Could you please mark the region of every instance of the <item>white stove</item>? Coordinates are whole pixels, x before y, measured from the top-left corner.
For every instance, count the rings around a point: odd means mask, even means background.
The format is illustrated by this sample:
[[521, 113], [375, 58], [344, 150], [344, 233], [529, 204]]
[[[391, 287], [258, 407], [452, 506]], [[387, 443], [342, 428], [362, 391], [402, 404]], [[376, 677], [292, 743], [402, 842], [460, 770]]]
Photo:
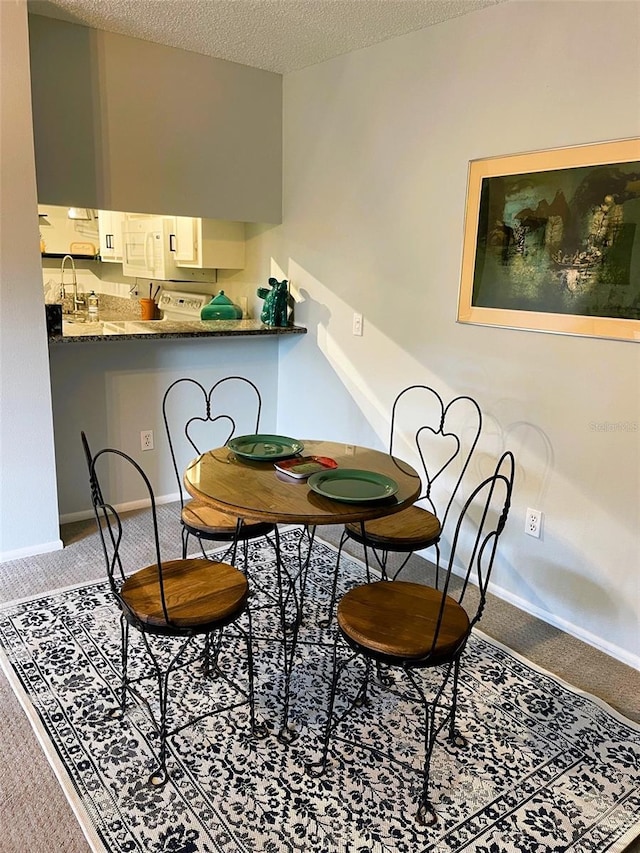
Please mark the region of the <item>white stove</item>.
[[202, 307], [210, 302], [212, 295], [197, 293], [174, 291], [163, 291], [160, 296], [157, 306], [163, 311], [163, 320], [180, 321], [199, 320]]

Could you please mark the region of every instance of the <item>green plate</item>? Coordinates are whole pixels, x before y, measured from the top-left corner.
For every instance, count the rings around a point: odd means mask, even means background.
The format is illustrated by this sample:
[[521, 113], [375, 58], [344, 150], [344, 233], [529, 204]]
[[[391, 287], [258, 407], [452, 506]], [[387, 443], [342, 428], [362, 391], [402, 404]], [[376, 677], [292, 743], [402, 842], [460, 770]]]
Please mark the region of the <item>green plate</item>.
[[235, 437], [229, 440], [227, 445], [236, 455], [249, 459], [262, 461], [281, 459], [299, 454], [304, 448], [303, 442], [284, 436], [265, 434], [255, 434]]
[[364, 470], [339, 468], [333, 470], [312, 474], [307, 481], [310, 488], [317, 493], [325, 497], [340, 501], [358, 503], [381, 500], [393, 496], [398, 490], [398, 484], [391, 478], [378, 473]]

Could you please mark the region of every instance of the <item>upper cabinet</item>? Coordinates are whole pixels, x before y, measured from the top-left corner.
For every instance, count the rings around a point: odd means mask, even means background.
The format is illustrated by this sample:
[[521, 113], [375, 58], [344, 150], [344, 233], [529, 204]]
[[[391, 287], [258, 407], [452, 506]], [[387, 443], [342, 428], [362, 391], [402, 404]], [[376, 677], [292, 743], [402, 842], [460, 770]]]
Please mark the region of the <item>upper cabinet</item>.
[[179, 269], [192, 270], [243, 269], [245, 262], [245, 223], [180, 216], [122, 213], [101, 211], [100, 242], [103, 259], [122, 262], [124, 274], [132, 276], [154, 276], [158, 278], [180, 278]]
[[151, 277], [166, 279], [202, 280], [199, 270], [210, 271], [209, 280], [215, 282], [217, 269], [239, 270], [245, 267], [245, 226], [243, 222], [206, 219], [194, 217], [149, 214], [38, 205], [42, 254], [71, 254], [77, 257], [90, 257], [105, 262], [122, 264], [124, 275], [136, 277]]
[[98, 259], [99, 242], [97, 213], [93, 209], [65, 207], [50, 205], [38, 205], [38, 210], [40, 237], [40, 250], [42, 255], [48, 257], [62, 257], [67, 254], [77, 258]]
[[205, 219], [192, 217], [176, 216], [171, 248], [174, 252], [176, 266], [203, 269], [243, 269], [245, 264], [245, 223]]
[[123, 256], [122, 233], [122, 228], [125, 216], [123, 213], [119, 212], [98, 210], [98, 223], [100, 250], [101, 261], [122, 263]]

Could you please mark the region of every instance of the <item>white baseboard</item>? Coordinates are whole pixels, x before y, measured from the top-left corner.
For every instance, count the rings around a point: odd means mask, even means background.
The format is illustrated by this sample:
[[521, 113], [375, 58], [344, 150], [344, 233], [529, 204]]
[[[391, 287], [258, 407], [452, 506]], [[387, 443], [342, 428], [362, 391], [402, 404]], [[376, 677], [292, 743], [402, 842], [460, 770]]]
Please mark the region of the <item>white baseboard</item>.
[[551, 625], [626, 664], [637, 670], [640, 670], [640, 655], [636, 655], [616, 645], [611, 643], [573, 623], [534, 605], [522, 598], [495, 584], [490, 582], [489, 591], [498, 598], [537, 618], [546, 623]]
[[[498, 598], [586, 643], [635, 669], [640, 671], [640, 655], [636, 655], [556, 615], [534, 605], [527, 601], [490, 581], [489, 588], [490, 592]], [[93, 517], [93, 510], [61, 516], [60, 523], [66, 523], [82, 520]], [[128, 511], [148, 507], [149, 500], [125, 503], [115, 507], [119, 511]], [[155, 498], [158, 505], [177, 501], [181, 498], [178, 493]], [[36, 551], [30, 551], [12, 556], [4, 557], [0, 554], [0, 563], [6, 559], [14, 559], [21, 556], [31, 556], [38, 553], [45, 553], [44, 549]], [[429, 557], [423, 552], [418, 553], [429, 562]], [[58, 550], [54, 547], [46, 550]], [[58, 547], [63, 547], [61, 542]]]
[[52, 552], [63, 549], [63, 541], [59, 539], [53, 541], [15, 550], [0, 552], [0, 564], [9, 561], [38, 555]]
[[[94, 517], [93, 509], [89, 509], [78, 512], [65, 514], [60, 516], [60, 524], [65, 524], [90, 519]], [[150, 499], [142, 499], [144, 500], [133, 501], [115, 505], [115, 509], [119, 512], [126, 512], [150, 507]], [[161, 505], [179, 501], [181, 496], [177, 493], [156, 497], [156, 504]]]
[[[548, 624], [553, 626], [572, 636], [605, 653], [617, 660], [635, 669], [640, 671], [640, 655], [636, 655], [578, 626], [573, 623], [534, 605], [525, 599], [490, 581], [489, 586], [489, 592], [497, 598], [508, 603]], [[432, 565], [434, 565], [428, 550], [416, 553]], [[454, 566], [453, 572], [460, 577], [464, 577], [464, 569], [458, 566]]]

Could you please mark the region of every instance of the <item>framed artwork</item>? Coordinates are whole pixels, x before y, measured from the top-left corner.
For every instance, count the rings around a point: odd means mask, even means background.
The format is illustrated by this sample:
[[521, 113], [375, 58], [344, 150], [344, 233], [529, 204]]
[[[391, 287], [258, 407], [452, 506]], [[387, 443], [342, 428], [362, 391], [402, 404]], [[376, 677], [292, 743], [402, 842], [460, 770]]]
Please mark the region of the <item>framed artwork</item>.
[[459, 322], [568, 334], [640, 341], [640, 138], [470, 161], [458, 317]]

